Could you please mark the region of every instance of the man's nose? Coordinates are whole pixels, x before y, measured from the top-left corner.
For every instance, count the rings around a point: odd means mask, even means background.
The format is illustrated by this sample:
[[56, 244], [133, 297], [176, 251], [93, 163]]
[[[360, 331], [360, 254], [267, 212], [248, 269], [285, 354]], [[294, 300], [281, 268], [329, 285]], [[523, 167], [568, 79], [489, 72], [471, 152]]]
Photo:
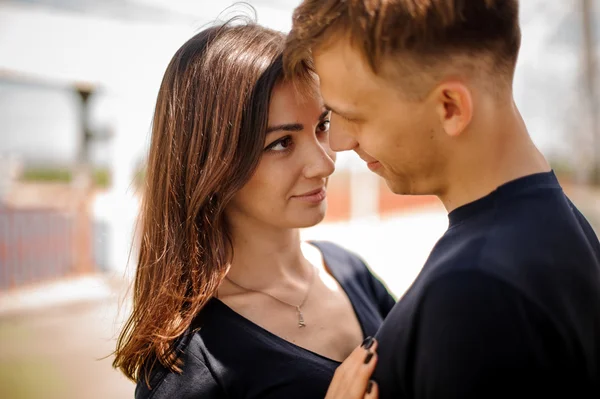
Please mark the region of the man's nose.
[[329, 135], [329, 143], [331, 149], [337, 152], [353, 150], [357, 146], [357, 142], [351, 133], [349, 129], [345, 128], [342, 124], [338, 123], [339, 116], [338, 118], [332, 118]]

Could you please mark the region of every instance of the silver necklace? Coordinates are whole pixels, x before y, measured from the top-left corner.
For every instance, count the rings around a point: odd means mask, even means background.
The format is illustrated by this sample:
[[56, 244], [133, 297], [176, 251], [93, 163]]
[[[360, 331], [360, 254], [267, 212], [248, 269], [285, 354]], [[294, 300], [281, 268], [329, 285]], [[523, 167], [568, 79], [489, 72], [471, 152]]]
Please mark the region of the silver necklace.
[[312, 287], [314, 281], [315, 275], [315, 269], [313, 266], [312, 270], [311, 279], [310, 283], [303, 300], [300, 305], [295, 305], [282, 300], [266, 292], [258, 290], [245, 287], [233, 281], [227, 276], [224, 277], [232, 284], [246, 291], [253, 292], [269, 296], [279, 302], [289, 306], [295, 308], [298, 316], [298, 327], [301, 328], [305, 327], [306, 325], [302, 311], [302, 307], [303, 307], [307, 299]]

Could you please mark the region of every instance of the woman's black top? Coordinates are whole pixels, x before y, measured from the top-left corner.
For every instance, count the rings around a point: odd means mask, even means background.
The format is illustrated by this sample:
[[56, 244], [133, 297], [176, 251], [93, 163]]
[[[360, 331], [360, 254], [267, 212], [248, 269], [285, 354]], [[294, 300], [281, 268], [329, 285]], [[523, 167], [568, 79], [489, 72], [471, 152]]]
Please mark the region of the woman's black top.
[[[182, 374], [170, 372], [156, 362], [150, 374], [150, 390], [142, 376], [136, 387], [135, 398], [170, 398], [186, 399], [191, 398], [213, 399], [230, 398], [245, 398], [322, 399], [325, 395], [335, 370], [340, 363], [298, 346], [273, 334], [240, 315], [215, 297], [203, 308], [187, 333], [178, 341], [177, 350], [183, 363]], [[382, 283], [371, 272], [363, 261], [354, 254], [334, 244], [327, 242], [312, 242], [322, 253], [328, 269], [346, 293], [353, 307], [364, 336], [374, 336], [386, 316], [395, 302]]]

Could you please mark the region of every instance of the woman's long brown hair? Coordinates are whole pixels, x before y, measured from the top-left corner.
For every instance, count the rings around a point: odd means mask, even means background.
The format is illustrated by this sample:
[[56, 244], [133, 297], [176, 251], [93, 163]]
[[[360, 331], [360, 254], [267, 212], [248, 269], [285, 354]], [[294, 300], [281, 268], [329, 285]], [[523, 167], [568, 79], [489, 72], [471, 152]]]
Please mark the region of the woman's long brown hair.
[[172, 371], [181, 372], [181, 362], [174, 350], [175, 341], [186, 332], [195, 317], [216, 291], [224, 277], [231, 254], [231, 241], [223, 211], [237, 191], [249, 180], [259, 161], [264, 144], [270, 97], [273, 88], [282, 77], [281, 55], [285, 41], [285, 35], [250, 23], [235, 25], [229, 23], [207, 29], [194, 36], [177, 51], [167, 68], [159, 91], [154, 117], [146, 180], [140, 217], [141, 229], [140, 251], [133, 292], [133, 310], [118, 339], [113, 366], [136, 382], [143, 372], [147, 384], [150, 371], [157, 361]]

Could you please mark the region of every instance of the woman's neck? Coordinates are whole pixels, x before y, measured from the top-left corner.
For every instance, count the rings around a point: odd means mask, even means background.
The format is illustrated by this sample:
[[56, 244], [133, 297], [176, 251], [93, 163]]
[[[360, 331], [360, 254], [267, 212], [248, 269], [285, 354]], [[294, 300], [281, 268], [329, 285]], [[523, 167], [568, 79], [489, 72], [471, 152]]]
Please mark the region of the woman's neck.
[[228, 277], [243, 286], [255, 289], [264, 289], [282, 281], [295, 281], [309, 279], [311, 272], [311, 266], [304, 256], [301, 247], [299, 229], [282, 229], [263, 226], [253, 223], [248, 223], [243, 225], [232, 226], [233, 257]]

